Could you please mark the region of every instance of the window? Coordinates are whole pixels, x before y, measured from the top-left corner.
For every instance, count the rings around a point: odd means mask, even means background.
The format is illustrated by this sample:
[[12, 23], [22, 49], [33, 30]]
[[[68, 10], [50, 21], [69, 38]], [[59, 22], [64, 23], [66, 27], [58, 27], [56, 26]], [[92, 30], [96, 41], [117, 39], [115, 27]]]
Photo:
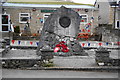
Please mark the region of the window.
[[2, 25], [2, 31], [8, 31], [9, 30], [7, 25]]
[[29, 24], [30, 22], [30, 13], [19, 13], [19, 23], [27, 23], [27, 20]]
[[10, 23], [10, 15], [8, 14], [1, 14], [0, 17], [1, 17], [0, 20], [1, 18], [0, 23], [0, 31], [4, 32], [8, 32], [9, 31]]
[[9, 15], [2, 15], [2, 24], [8, 24], [9, 21], [7, 20], [9, 19], [8, 16]]
[[115, 27], [116, 29], [120, 29], [120, 20], [116, 20], [116, 24]]
[[98, 7], [99, 9], [99, 5], [98, 3]]
[[81, 24], [88, 23], [88, 15], [86, 14], [80, 14], [81, 17], [82, 15]]
[[50, 16], [50, 13], [46, 13], [42, 16], [45, 17], [43, 19], [45, 23], [46, 19]]

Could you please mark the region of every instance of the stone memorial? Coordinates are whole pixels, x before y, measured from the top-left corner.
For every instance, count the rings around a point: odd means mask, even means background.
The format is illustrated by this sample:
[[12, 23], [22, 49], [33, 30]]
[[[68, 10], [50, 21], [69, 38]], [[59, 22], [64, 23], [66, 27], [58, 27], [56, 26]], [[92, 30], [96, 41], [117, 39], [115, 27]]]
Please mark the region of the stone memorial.
[[[75, 55], [84, 56], [88, 55], [83, 49], [80, 45], [78, 41], [77, 39], [76, 41], [76, 37], [79, 32], [79, 28], [81, 19], [80, 15], [78, 13], [71, 9], [69, 9], [63, 6], [60, 7], [60, 8], [55, 11], [57, 12], [53, 12], [47, 19], [44, 24], [41, 34], [38, 47], [37, 50], [37, 55], [41, 56], [42, 55], [46, 54], [60, 56], [60, 55], [65, 56], [70, 56]], [[55, 49], [57, 50], [55, 53]]]

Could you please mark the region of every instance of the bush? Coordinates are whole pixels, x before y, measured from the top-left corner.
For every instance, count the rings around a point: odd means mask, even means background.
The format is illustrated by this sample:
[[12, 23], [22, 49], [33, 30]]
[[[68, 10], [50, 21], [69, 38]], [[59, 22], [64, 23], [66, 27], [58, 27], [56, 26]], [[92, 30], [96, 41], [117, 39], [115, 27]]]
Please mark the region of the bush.
[[15, 34], [16, 33], [20, 33], [20, 27], [18, 26], [17, 25], [14, 29]]
[[55, 65], [52, 63], [46, 63], [41, 66], [45, 67], [53, 67]]

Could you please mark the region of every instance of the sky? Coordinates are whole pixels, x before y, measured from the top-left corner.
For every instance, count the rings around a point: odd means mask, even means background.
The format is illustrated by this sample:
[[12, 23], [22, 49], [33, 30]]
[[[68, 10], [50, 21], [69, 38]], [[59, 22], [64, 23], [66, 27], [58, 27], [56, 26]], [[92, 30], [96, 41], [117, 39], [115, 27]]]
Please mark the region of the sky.
[[[70, 0], [76, 3], [80, 3], [89, 4], [94, 4], [96, 0]], [[120, 1], [120, 0], [98, 0], [96, 1], [102, 2], [115, 1]]]
[[73, 2], [78, 3], [90, 4], [94, 4], [96, 0], [72, 0]]

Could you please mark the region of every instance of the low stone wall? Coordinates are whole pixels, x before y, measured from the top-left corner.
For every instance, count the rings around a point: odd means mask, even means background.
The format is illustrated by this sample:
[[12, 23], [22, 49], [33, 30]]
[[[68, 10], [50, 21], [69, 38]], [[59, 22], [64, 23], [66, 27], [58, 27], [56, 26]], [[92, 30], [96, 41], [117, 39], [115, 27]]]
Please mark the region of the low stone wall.
[[102, 35], [102, 41], [109, 42], [118, 42], [120, 39], [120, 37], [119, 37], [112, 33], [108, 33], [104, 32], [106, 33]]
[[119, 36], [120, 30], [115, 30], [117, 29], [112, 28], [112, 25], [104, 24], [106, 25], [98, 25], [100, 26], [96, 28], [96, 33], [95, 34], [101, 35], [102, 33], [102, 41], [107, 42], [118, 42], [120, 39], [120, 34]]

